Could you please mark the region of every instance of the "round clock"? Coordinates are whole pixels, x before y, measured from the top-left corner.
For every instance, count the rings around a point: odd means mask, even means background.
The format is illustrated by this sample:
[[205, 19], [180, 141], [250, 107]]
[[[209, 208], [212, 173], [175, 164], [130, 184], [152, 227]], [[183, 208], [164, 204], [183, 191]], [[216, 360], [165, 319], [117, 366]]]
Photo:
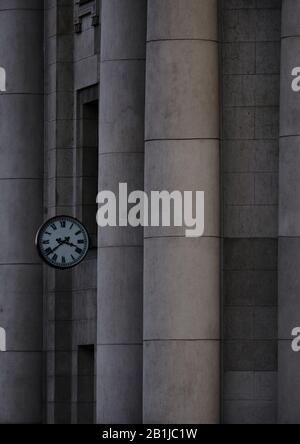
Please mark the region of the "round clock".
[[83, 224], [73, 217], [65, 216], [57, 216], [45, 222], [39, 230], [36, 237], [36, 245], [40, 256], [47, 264], [55, 268], [64, 269], [72, 268], [82, 262], [86, 256], [89, 249], [89, 236], [87, 231]]

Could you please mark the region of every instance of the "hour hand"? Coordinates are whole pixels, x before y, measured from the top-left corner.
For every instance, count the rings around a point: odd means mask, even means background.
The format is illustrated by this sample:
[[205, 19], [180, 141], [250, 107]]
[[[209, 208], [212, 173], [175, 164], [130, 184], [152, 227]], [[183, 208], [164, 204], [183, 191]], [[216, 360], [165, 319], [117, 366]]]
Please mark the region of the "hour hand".
[[53, 253], [64, 244], [65, 244], [65, 241], [60, 240], [62, 239], [57, 239], [58, 244], [59, 243], [55, 248], [51, 249], [49, 247], [49, 251], [47, 250], [46, 252], [48, 257], [51, 253]]

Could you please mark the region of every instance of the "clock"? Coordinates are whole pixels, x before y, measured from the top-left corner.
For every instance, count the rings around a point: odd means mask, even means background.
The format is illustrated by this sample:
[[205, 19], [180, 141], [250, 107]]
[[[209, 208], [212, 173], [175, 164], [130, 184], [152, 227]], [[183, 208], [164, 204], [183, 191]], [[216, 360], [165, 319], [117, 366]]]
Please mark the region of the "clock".
[[77, 265], [83, 261], [87, 254], [89, 249], [89, 236], [87, 231], [83, 224], [73, 217], [65, 216], [57, 216], [44, 223], [38, 231], [36, 238], [36, 245], [40, 256], [49, 266], [60, 269], [68, 269]]

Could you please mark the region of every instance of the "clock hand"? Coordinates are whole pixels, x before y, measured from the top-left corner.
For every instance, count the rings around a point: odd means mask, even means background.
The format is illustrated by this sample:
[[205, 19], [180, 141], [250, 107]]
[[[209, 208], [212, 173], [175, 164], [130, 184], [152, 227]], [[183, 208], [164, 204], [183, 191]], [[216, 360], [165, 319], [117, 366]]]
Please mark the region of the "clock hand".
[[60, 240], [58, 240], [59, 244], [60, 245], [57, 245], [54, 249], [50, 251], [47, 255], [48, 256], [53, 253], [61, 246], [67, 242]]
[[72, 247], [76, 247], [77, 246], [72, 243], [65, 241], [64, 240], [64, 244], [65, 244]]

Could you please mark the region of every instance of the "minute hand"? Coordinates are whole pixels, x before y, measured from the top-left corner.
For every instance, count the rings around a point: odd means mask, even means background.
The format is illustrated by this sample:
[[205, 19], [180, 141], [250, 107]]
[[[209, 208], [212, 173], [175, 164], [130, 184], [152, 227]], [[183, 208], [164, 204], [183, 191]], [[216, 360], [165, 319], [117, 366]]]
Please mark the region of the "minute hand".
[[53, 253], [61, 246], [67, 243], [64, 241], [63, 241], [58, 244], [60, 245], [57, 245], [54, 249], [49, 252], [47, 256], [48, 256]]
[[77, 246], [72, 243], [65, 241], [63, 243], [69, 246], [73, 247], [77, 248], [75, 247]]

